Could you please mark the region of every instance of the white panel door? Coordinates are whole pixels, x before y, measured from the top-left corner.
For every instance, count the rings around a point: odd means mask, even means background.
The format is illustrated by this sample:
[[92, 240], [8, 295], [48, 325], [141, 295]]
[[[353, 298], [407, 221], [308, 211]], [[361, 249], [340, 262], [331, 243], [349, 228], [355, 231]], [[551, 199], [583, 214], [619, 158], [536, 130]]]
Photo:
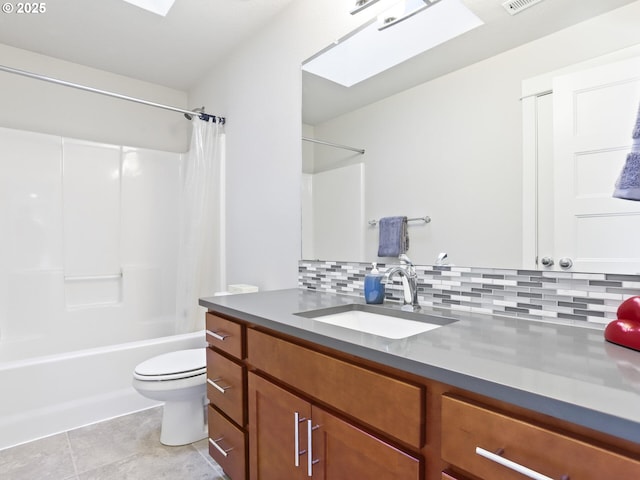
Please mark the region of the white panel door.
[[615, 182], [623, 166], [632, 142], [631, 136], [640, 102], [640, 57], [631, 59], [555, 78], [553, 86], [555, 181], [555, 262], [561, 266], [561, 259], [571, 259], [574, 265], [563, 269], [574, 271], [640, 272], [640, 202], [612, 198]]

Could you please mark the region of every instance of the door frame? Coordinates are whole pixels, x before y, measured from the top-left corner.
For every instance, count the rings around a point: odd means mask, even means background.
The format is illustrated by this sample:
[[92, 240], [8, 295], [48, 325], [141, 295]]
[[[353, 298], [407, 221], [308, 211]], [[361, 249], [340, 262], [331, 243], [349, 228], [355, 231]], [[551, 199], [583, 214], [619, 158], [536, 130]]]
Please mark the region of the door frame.
[[522, 269], [540, 269], [538, 262], [538, 240], [540, 231], [538, 205], [538, 168], [539, 164], [537, 123], [538, 119], [537, 100], [542, 96], [553, 94], [553, 78], [557, 76], [575, 72], [634, 57], [640, 56], [640, 44], [629, 47], [585, 61], [567, 66], [541, 75], [523, 80], [521, 88], [522, 118], [522, 217]]

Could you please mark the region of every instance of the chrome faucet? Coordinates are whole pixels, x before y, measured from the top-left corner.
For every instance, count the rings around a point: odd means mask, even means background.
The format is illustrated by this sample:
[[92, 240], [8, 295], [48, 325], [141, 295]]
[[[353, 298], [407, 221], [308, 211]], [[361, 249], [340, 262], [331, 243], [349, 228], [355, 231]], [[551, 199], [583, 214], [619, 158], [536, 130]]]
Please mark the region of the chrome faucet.
[[393, 276], [397, 274], [401, 277], [403, 285], [404, 301], [403, 309], [408, 310], [417, 311], [421, 309], [418, 300], [417, 275], [413, 264], [406, 254], [402, 254], [398, 257], [402, 265], [391, 268], [391, 269], [386, 272], [382, 282], [384, 284], [390, 282]]

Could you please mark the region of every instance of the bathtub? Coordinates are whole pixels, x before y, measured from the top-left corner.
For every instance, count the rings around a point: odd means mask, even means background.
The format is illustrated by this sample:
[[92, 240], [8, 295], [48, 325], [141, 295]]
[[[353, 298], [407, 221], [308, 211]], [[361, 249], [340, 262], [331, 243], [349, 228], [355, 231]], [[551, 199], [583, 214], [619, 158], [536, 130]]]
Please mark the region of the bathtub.
[[136, 392], [131, 385], [132, 372], [137, 364], [153, 356], [171, 351], [206, 346], [204, 330], [192, 333], [159, 338], [8, 362], [0, 364], [0, 450], [43, 437], [155, 406], [159, 403], [143, 397]]

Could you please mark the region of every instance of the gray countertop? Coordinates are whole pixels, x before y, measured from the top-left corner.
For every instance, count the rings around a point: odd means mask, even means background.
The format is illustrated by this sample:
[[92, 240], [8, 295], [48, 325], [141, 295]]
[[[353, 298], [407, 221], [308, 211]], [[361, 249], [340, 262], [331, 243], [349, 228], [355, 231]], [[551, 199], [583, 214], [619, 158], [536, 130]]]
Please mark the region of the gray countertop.
[[[355, 331], [295, 315], [295, 313], [353, 303], [363, 303], [362, 298], [298, 289], [289, 289], [245, 294], [202, 298], [200, 305], [217, 312], [235, 317], [258, 325], [434, 380], [536, 411], [635, 442], [640, 444], [640, 353], [605, 341], [602, 330], [470, 313], [460, 313], [423, 307], [422, 313], [456, 319], [453, 323], [428, 332], [397, 340]], [[400, 305], [385, 303], [385, 307], [398, 310]]]

